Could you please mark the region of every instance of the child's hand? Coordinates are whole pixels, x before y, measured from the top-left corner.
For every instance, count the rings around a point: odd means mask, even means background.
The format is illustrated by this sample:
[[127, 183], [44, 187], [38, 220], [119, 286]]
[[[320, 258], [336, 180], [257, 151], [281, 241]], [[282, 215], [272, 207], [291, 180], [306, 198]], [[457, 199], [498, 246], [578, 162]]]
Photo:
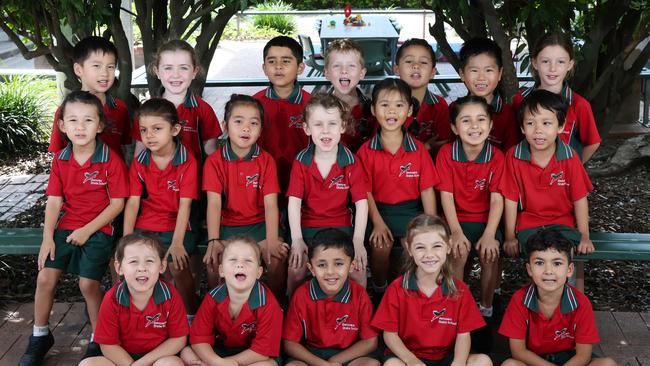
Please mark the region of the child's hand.
[[304, 238], [297, 238], [293, 240], [290, 251], [289, 263], [289, 267], [295, 269], [299, 269], [304, 265], [303, 260], [306, 256], [307, 251], [307, 247], [303, 239]]
[[594, 252], [595, 248], [593, 242], [587, 237], [582, 237], [577, 249], [578, 254], [589, 254]]
[[475, 248], [478, 253], [480, 258], [488, 263], [492, 263], [498, 259], [499, 255], [499, 241], [494, 238], [494, 234], [487, 237], [486, 238], [485, 233], [477, 242]]
[[504, 250], [507, 255], [511, 257], [518, 257], [520, 253], [520, 250], [518, 240], [515, 238], [509, 238], [511, 239], [506, 239], [504, 243]]
[[227, 357], [225, 358], [221, 358], [217, 364], [217, 366], [239, 366], [238, 362], [231, 358]]
[[273, 257], [281, 261], [283, 261], [287, 256], [290, 248], [288, 244], [283, 242], [278, 238], [272, 239], [265, 239], [260, 242], [260, 248], [263, 259], [268, 265], [271, 261], [272, 256]]
[[49, 256], [50, 260], [55, 260], [55, 244], [53, 238], [43, 239], [39, 252], [38, 257], [38, 271], [42, 270], [46, 261]]
[[405, 365], [408, 366], [426, 366], [426, 364], [422, 362], [422, 361], [416, 358], [416, 359], [409, 361], [405, 362]]
[[357, 240], [353, 239], [355, 254], [353, 264], [353, 268], [358, 271], [360, 271], [366, 268], [368, 263], [367, 260], [367, 252], [365, 247], [363, 244], [363, 238]]
[[224, 248], [223, 243], [219, 240], [213, 240], [208, 243], [208, 247], [205, 254], [203, 258], [203, 262], [206, 266], [209, 272], [214, 273], [218, 272], [219, 259], [219, 255], [223, 252]]
[[83, 246], [88, 239], [92, 234], [92, 233], [88, 231], [85, 227], [81, 227], [81, 228], [75, 230], [66, 238], [66, 242], [77, 246]]
[[452, 256], [455, 258], [459, 258], [464, 256], [469, 252], [471, 247], [471, 243], [464, 234], [461, 229], [457, 232], [453, 232], [451, 238], [451, 242]]
[[166, 252], [165, 258], [171, 256], [173, 263], [174, 269], [181, 271], [189, 267], [189, 256], [184, 247], [182, 243], [178, 244], [176, 243], [172, 243], [169, 248], [167, 254]]
[[376, 225], [374, 225], [369, 240], [372, 246], [379, 249], [384, 248], [384, 246], [389, 246], [389, 243], [392, 243], [394, 239], [392, 233], [388, 227], [382, 219], [381, 222]]

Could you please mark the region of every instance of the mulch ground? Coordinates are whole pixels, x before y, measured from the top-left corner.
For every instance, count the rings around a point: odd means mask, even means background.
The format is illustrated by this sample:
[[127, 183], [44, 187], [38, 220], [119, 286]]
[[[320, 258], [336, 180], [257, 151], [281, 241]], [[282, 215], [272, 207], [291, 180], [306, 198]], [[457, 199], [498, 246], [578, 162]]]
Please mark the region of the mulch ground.
[[[593, 179], [594, 191], [589, 197], [590, 207], [590, 224], [593, 231], [650, 233], [650, 166], [640, 165], [624, 173], [614, 176]], [[586, 265], [586, 293], [591, 298], [596, 310], [626, 311], [645, 312], [650, 311], [650, 262], [614, 261], [588, 261]], [[0, 304], [7, 301], [32, 301], [37, 272], [35, 256], [0, 256]], [[22, 152], [10, 157], [0, 157], [0, 175], [9, 174], [42, 174], [48, 172], [51, 155], [47, 153], [45, 144], [26, 152]], [[527, 275], [521, 260], [506, 259], [504, 269], [504, 278], [502, 288], [506, 298], [514, 291], [527, 282]], [[34, 206], [11, 222], [0, 222], [0, 227], [42, 227], [44, 213], [45, 197]], [[82, 301], [75, 276], [64, 276], [57, 292], [57, 301]], [[605, 141], [593, 159], [589, 162], [588, 167], [600, 167], [623, 141], [619, 140]], [[471, 272], [470, 285], [477, 285], [478, 270]]]

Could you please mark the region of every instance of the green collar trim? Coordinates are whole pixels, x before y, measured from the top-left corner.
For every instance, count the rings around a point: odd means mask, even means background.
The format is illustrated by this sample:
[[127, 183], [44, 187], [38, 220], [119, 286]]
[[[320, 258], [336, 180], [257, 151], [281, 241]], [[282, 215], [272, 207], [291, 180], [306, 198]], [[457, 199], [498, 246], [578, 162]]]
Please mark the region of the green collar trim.
[[[555, 156], [557, 161], [559, 161], [572, 158], [574, 156], [574, 152], [572, 148], [568, 145], [563, 142], [559, 137], [556, 137], [556, 147]], [[525, 139], [515, 146], [514, 153], [514, 157], [520, 160], [531, 161], [531, 157], [530, 146], [527, 140]]]
[[[402, 130], [404, 135], [403, 138], [403, 147], [406, 152], [413, 152], [417, 150], [417, 146], [412, 136], [403, 129]], [[369, 147], [374, 150], [383, 150], [383, 146], [381, 142], [380, 133], [380, 129], [378, 129], [375, 135], [370, 142]]]
[[185, 108], [194, 108], [198, 107], [199, 103], [196, 95], [190, 90], [188, 90], [183, 104]]
[[432, 93], [429, 89], [427, 89], [424, 96], [423, 101], [425, 103], [430, 105], [434, 105], [438, 103], [439, 103], [439, 98]]
[[[579, 305], [574, 290], [569, 286], [565, 284], [564, 287], [560, 303], [560, 312], [565, 315], [577, 309]], [[538, 298], [537, 293], [537, 288], [535, 284], [531, 284], [526, 290], [526, 292], [523, 298], [523, 304], [529, 309], [534, 312], [539, 312]]]
[[[292, 91], [290, 95], [285, 99], [289, 102], [295, 104], [302, 104], [302, 99], [301, 86], [296, 82]], [[267, 88], [265, 95], [267, 98], [275, 100], [283, 100], [275, 91], [272, 85]]]
[[[101, 163], [105, 163], [109, 161], [110, 149], [100, 139], [96, 139], [96, 147], [91, 158], [91, 164]], [[60, 152], [58, 156], [59, 160], [68, 161], [72, 155], [73, 148], [72, 143], [68, 143], [66, 147]]]
[[[176, 145], [176, 149], [174, 155], [172, 159], [172, 166], [178, 166], [186, 162], [188, 157], [188, 152], [184, 145], [177, 141]], [[145, 166], [149, 166], [151, 162], [151, 151], [148, 149], [144, 149], [137, 157], [138, 162]]]
[[[467, 157], [462, 146], [462, 141], [457, 138], [452, 144], [451, 150], [452, 156], [452, 161], [463, 162], [469, 162]], [[493, 148], [491, 144], [486, 140], [483, 148], [477, 157], [474, 162], [482, 164], [490, 162], [493, 156]]]
[[[221, 148], [221, 154], [224, 159], [228, 161], [235, 161], [239, 160], [239, 158], [232, 148], [231, 143], [229, 139], [227, 139], [226, 144]], [[249, 161], [259, 156], [261, 152], [261, 150], [257, 144], [255, 143], [251, 148], [248, 154], [244, 156], [242, 160]]]
[[[315, 301], [320, 300], [326, 299], [328, 296], [323, 292], [315, 278], [312, 278], [309, 284], [309, 292], [311, 299]], [[344, 303], [349, 303], [351, 296], [351, 287], [349, 283], [350, 279], [347, 279], [342, 288], [333, 298], [333, 301]]]
[[[337, 163], [341, 169], [349, 165], [354, 164], [355, 160], [354, 154], [346, 147], [340, 143], [338, 144], [337, 159]], [[296, 156], [296, 160], [300, 161], [303, 165], [308, 166], [312, 164], [315, 154], [315, 144], [310, 142], [308, 146], [304, 149], [299, 152]]]
[[[402, 287], [405, 289], [414, 291], [418, 291], [419, 289], [418, 285], [417, 284], [417, 279], [414, 273], [406, 275], [404, 275], [402, 281]], [[442, 295], [445, 296], [449, 294], [449, 289], [447, 284], [446, 281], [442, 281], [441, 287]]]
[[[267, 301], [266, 298], [267, 297], [266, 290], [262, 284], [257, 280], [254, 285], [249, 296], [248, 301], [249, 309], [254, 310], [262, 306], [265, 306]], [[210, 291], [210, 295], [214, 298], [213, 299], [219, 303], [223, 302], [228, 296], [228, 290], [226, 284], [223, 284]]]
[[[172, 296], [170, 288], [164, 281], [158, 280], [154, 287], [153, 293], [153, 297], [155, 304], [159, 305], [165, 301], [170, 300]], [[115, 291], [115, 296], [119, 304], [126, 307], [129, 307], [131, 302], [130, 295], [126, 281], [121, 281], [118, 285]]]
[[492, 102], [490, 103], [491, 111], [495, 113], [499, 113], [502, 111], [503, 107], [503, 100], [499, 93], [495, 93], [492, 98]]

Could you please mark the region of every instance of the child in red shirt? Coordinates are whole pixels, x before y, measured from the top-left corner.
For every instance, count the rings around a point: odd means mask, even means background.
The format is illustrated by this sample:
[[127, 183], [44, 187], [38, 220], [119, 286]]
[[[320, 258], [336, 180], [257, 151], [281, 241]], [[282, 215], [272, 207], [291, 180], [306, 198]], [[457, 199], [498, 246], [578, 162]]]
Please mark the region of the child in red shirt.
[[131, 234], [134, 230], [155, 232], [159, 235], [167, 252], [166, 257], [173, 261], [169, 269], [181, 294], [190, 318], [195, 313], [198, 306], [195, 291], [194, 280], [189, 267], [190, 255], [196, 251], [197, 241], [197, 228], [190, 221], [190, 212], [192, 203], [199, 198], [198, 167], [196, 159], [179, 140], [178, 135], [182, 128], [175, 106], [168, 100], [161, 98], [154, 98], [145, 102], [137, 111], [141, 140], [146, 147], [134, 159], [130, 169], [130, 196], [125, 206], [124, 219], [124, 234]]
[[372, 229], [369, 240], [372, 247], [371, 262], [373, 286], [375, 291], [380, 293], [384, 291], [387, 285], [391, 249], [395, 243], [399, 243], [405, 232], [406, 224], [423, 210], [426, 214], [436, 215], [436, 201], [433, 187], [439, 182], [431, 156], [423, 144], [407, 133], [403, 127], [407, 119], [412, 113], [412, 103], [411, 88], [403, 81], [399, 79], [387, 78], [376, 85], [373, 90], [372, 101], [372, 112], [381, 128], [372, 139], [365, 143], [359, 150], [357, 154], [367, 175], [370, 185], [368, 189], [369, 216], [372, 221]]
[[[38, 257], [38, 274], [34, 305], [34, 329], [26, 352], [20, 360], [20, 365], [41, 365], [45, 355], [54, 342], [48, 323], [56, 286], [61, 275], [65, 272], [79, 274], [79, 288], [86, 302], [91, 328], [95, 330], [97, 317], [103, 294], [100, 282], [110, 260], [113, 246], [113, 220], [124, 208], [124, 198], [128, 196], [128, 178], [125, 165], [120, 156], [97, 138], [104, 125], [104, 118], [101, 101], [89, 92], [77, 91], [69, 94], [60, 106], [62, 119], [58, 123], [59, 129], [65, 133], [70, 143], [55, 155], [52, 162], [49, 181], [46, 193], [48, 197], [45, 212], [43, 240]], [[97, 354], [100, 349], [92, 340], [84, 357]]]
[[534, 90], [543, 89], [553, 92], [564, 97], [569, 107], [566, 113], [566, 121], [560, 135], [562, 141], [575, 149], [584, 164], [593, 155], [600, 145], [601, 141], [592, 110], [589, 102], [570, 88], [566, 80], [574, 64], [573, 45], [569, 36], [562, 33], [547, 33], [537, 40], [531, 52], [531, 63], [533, 74], [536, 79], [535, 85], [530, 88], [523, 89], [514, 97], [513, 106], [517, 111], [522, 100]]
[[599, 338], [592, 306], [588, 298], [580, 291], [566, 283], [575, 268], [571, 260], [574, 245], [559, 232], [552, 230], [541, 230], [531, 237], [526, 244], [528, 258], [525, 266], [532, 282], [514, 293], [504, 315], [500, 328], [498, 332], [508, 338], [512, 356], [504, 362], [501, 366], [519, 366], [549, 363], [557, 365], [598, 366], [613, 366], [617, 364], [611, 358], [597, 358], [592, 355], [593, 345], [599, 342]]
[[372, 305], [364, 288], [349, 278], [350, 271], [355, 253], [350, 236], [337, 229], [329, 228], [316, 233], [309, 247], [308, 254], [309, 261], [307, 265], [314, 278], [300, 286], [296, 291], [289, 306], [284, 325], [283, 337], [284, 349], [292, 359], [286, 366], [297, 366], [316, 365], [324, 362], [358, 366], [380, 366], [379, 362], [372, 358], [371, 352], [375, 350], [378, 343], [376, 330], [369, 325], [372, 315]]
[[206, 160], [203, 172], [203, 190], [207, 192], [208, 203], [207, 210], [208, 248], [203, 259], [208, 269], [210, 285], [217, 286], [212, 274], [216, 273], [220, 255], [223, 250], [223, 241], [237, 234], [247, 234], [259, 242], [263, 258], [269, 270], [268, 284], [276, 296], [284, 296], [286, 281], [286, 267], [288, 248], [279, 235], [279, 213], [277, 199], [279, 187], [275, 163], [272, 157], [256, 144], [264, 126], [264, 109], [258, 100], [246, 95], [233, 94], [225, 108], [226, 129], [228, 137], [224, 146]]
[[115, 252], [115, 269], [124, 279], [111, 288], [104, 297], [100, 310], [95, 337], [95, 341], [100, 344], [103, 355], [86, 359], [81, 362], [81, 366], [137, 364], [159, 364], [183, 366], [183, 362], [177, 355], [185, 346], [189, 330], [182, 299], [174, 287], [160, 278], [166, 268], [165, 252], [160, 241], [154, 236], [147, 234], [130, 234], [121, 239]]
[[406, 272], [390, 284], [371, 323], [374, 327], [383, 330], [383, 337], [387, 347], [384, 358], [384, 365], [431, 365], [446, 366], [453, 365], [492, 366], [490, 358], [483, 354], [470, 354], [471, 339], [470, 332], [485, 325], [467, 285], [452, 276], [451, 262], [446, 260], [451, 250], [449, 243], [450, 235], [449, 229], [443, 221], [436, 217], [428, 215], [419, 215], [410, 222], [407, 229], [404, 251]]
[[458, 137], [454, 142], [443, 146], [437, 156], [436, 168], [440, 177], [440, 182], [435, 188], [440, 191], [441, 201], [444, 213], [451, 230], [452, 266], [456, 278], [463, 279], [465, 265], [471, 252], [477, 253], [481, 264], [481, 286], [480, 309], [482, 314], [487, 317], [492, 316], [492, 301], [497, 282], [500, 245], [503, 236], [498, 227], [503, 213], [503, 197], [498, 190], [504, 164], [503, 154], [489, 142], [489, 134], [493, 127], [488, 104], [484, 98], [471, 95], [456, 99], [450, 109], [452, 130]]
[[[307, 274], [306, 264], [307, 244], [317, 231], [326, 227], [336, 227], [352, 236], [355, 250], [353, 278], [365, 288], [367, 256], [364, 244], [364, 236], [368, 217], [367, 184], [363, 169], [350, 150], [339, 142], [349, 119], [349, 111], [342, 102], [330, 94], [320, 93], [313, 96], [306, 106], [304, 111], [306, 122], [304, 129], [306, 134], [311, 137], [312, 143], [297, 155], [292, 167], [291, 178], [287, 194], [289, 198], [288, 213], [292, 241], [288, 275], [288, 292], [290, 296]], [[354, 203], [354, 222], [349, 206]]]
[[279, 358], [283, 316], [281, 308], [273, 295], [259, 280], [263, 271], [260, 248], [256, 241], [245, 235], [235, 235], [226, 244], [219, 267], [219, 275], [223, 278], [225, 283], [215, 288], [204, 298], [190, 329], [190, 340], [191, 346], [184, 349], [181, 356], [186, 364], [196, 365], [200, 361], [210, 365], [249, 366], [277, 366], [282, 364]]

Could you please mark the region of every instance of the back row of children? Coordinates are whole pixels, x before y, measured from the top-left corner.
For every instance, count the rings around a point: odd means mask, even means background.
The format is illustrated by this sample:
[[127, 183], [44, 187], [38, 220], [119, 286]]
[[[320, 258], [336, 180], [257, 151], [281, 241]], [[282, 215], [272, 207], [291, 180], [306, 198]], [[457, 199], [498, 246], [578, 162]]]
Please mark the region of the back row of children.
[[[497, 229], [505, 195], [506, 253], [515, 254], [520, 250], [515, 233], [531, 235], [536, 227], [555, 224], [586, 253], [594, 249], [589, 240], [586, 199], [590, 184], [574, 151], [556, 137], [562, 130], [568, 105], [552, 92], [529, 92], [519, 110], [522, 130], [526, 137], [505, 160], [506, 179], [498, 185], [499, 170], [484, 164], [504, 158], [486, 137], [503, 149], [511, 147], [519, 130], [512, 117], [495, 117], [509, 109], [495, 90], [501, 75], [500, 49], [487, 39], [469, 41], [465, 46], [460, 73], [471, 94], [452, 105], [451, 125], [433, 118], [448, 113], [444, 100], [427, 91], [428, 80], [435, 74], [435, 58], [431, 47], [422, 40], [409, 40], [399, 49], [395, 70], [402, 80], [386, 79], [374, 87], [371, 107], [356, 85], [364, 75], [363, 60], [359, 47], [345, 40], [332, 43], [327, 56], [325, 74], [333, 83], [332, 96], [320, 95], [308, 106], [309, 95], [294, 82], [304, 67], [300, 45], [288, 37], [276, 37], [265, 46], [263, 68], [272, 85], [253, 97], [232, 96], [225, 115], [228, 138], [221, 148], [215, 143], [222, 130], [211, 107], [188, 89], [198, 70], [192, 48], [177, 40], [161, 46], [152, 71], [162, 80], [162, 98], [146, 102], [137, 113], [132, 136], [142, 141], [131, 166], [130, 182], [120, 155], [121, 144], [129, 141], [123, 103], [106, 93], [114, 80], [116, 50], [100, 38], [87, 38], [75, 47], [75, 71], [87, 92], [70, 93], [57, 113], [57, 130], [65, 135], [52, 165], [36, 295], [34, 332], [22, 364], [38, 364], [54, 341], [47, 325], [56, 283], [62, 271], [77, 273], [94, 330], [102, 294], [99, 282], [112, 254], [112, 222], [125, 205], [124, 234], [137, 230], [158, 232], [165, 241], [174, 278], [189, 314], [194, 314], [197, 305], [188, 261], [196, 246], [197, 223], [190, 220], [192, 201], [199, 198], [200, 165], [206, 155], [201, 187], [207, 192], [208, 250], [203, 260], [214, 273], [227, 237], [244, 232], [260, 242], [262, 255], [270, 269], [269, 283], [274, 293], [284, 296], [283, 273], [289, 260], [289, 293], [306, 278], [306, 242], [322, 227], [337, 227], [352, 235], [355, 250], [353, 278], [364, 284], [367, 258], [363, 236], [369, 236], [373, 287], [381, 292], [389, 278], [389, 256], [393, 243], [401, 244], [407, 222], [419, 212], [436, 214], [435, 185], [441, 193], [443, 210], [452, 230], [450, 246], [457, 262], [456, 273], [461, 278], [463, 264], [473, 244], [484, 266], [494, 268], [498, 254]], [[546, 42], [540, 41], [544, 48], [533, 50], [533, 67], [540, 72], [538, 89], [545, 90], [562, 83], [573, 63], [570, 44]], [[279, 232], [280, 200], [287, 194], [290, 247], [284, 243]], [[481, 306], [489, 310], [495, 279], [482, 282]], [[450, 129], [460, 137], [438, 153], [438, 170], [429, 153], [451, 136]], [[548, 188], [567, 202], [549, 208]], [[358, 158], [339, 142], [341, 135], [357, 150]], [[490, 199], [462, 196], [473, 188]], [[595, 144], [585, 143], [582, 158], [588, 158]], [[348, 195], [355, 204], [354, 221], [347, 207]], [[574, 131], [592, 131], [576, 119]], [[351, 106], [356, 120], [348, 124], [347, 112]], [[53, 133], [52, 145], [62, 135]], [[580, 101], [572, 92], [572, 105]], [[367, 216], [371, 225], [366, 235]]]

